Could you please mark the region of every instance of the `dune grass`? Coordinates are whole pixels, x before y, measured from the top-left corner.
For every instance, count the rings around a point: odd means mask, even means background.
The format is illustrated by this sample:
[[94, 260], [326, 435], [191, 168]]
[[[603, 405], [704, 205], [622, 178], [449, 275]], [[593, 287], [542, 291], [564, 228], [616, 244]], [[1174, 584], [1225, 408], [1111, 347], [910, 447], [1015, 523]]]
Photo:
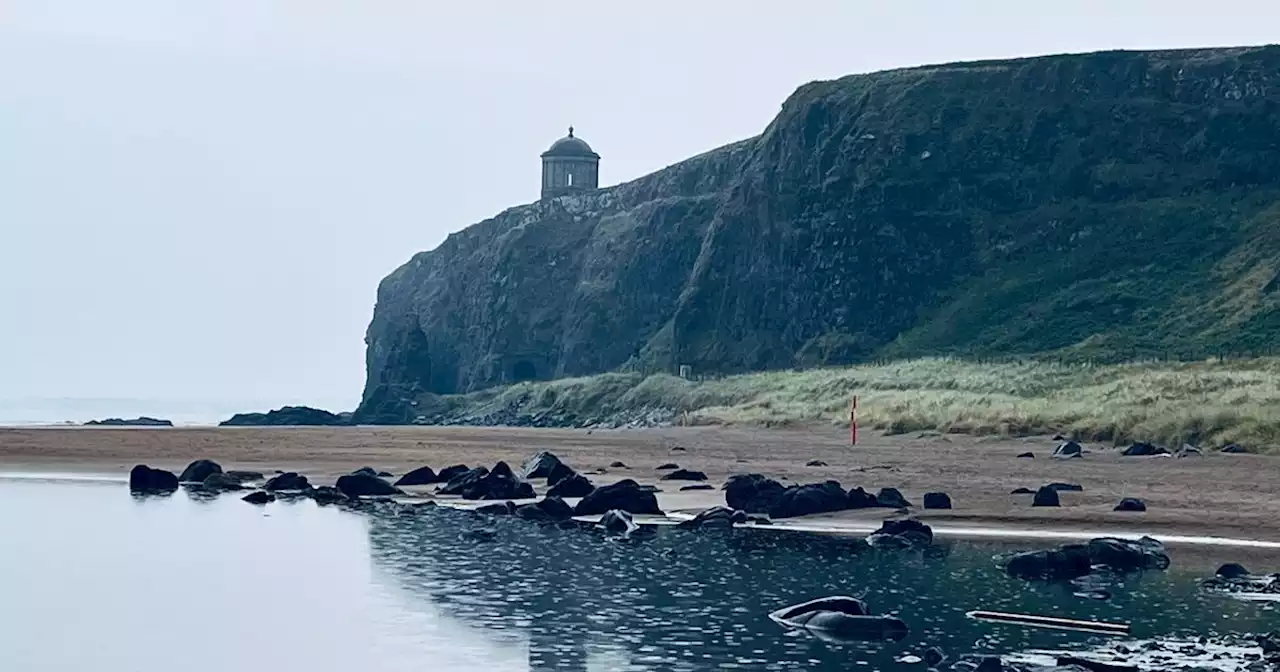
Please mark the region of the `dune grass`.
[[1067, 364], [1037, 361], [995, 363], [931, 358], [843, 368], [755, 373], [702, 381], [687, 381], [671, 375], [611, 374], [517, 385], [450, 399], [453, 408], [517, 407], [526, 412], [555, 411], [600, 417], [642, 409], [663, 409], [687, 416], [693, 424], [749, 424], [779, 426], [847, 422], [851, 397], [858, 395], [860, 426], [892, 434], [926, 431], [1015, 436], [1060, 432], [1079, 438], [1121, 444], [1140, 439], [1176, 446], [1184, 442], [1213, 448], [1236, 442], [1255, 452], [1280, 452], [1280, 358], [1262, 358], [1236, 361], [1150, 362], [1113, 365]]

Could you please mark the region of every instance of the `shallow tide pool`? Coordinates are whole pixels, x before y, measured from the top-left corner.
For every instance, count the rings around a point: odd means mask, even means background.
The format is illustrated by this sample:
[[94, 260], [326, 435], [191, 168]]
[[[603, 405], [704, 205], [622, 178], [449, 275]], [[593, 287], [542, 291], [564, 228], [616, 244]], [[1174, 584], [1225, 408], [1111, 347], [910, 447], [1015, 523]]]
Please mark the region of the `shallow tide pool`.
[[[639, 543], [615, 541], [585, 530], [571, 530], [435, 507], [393, 507], [369, 513], [319, 507], [308, 500], [254, 507], [231, 495], [208, 499], [181, 491], [169, 497], [134, 498], [120, 482], [0, 477], [0, 670], [125, 672], [226, 670], [234, 661], [279, 670], [663, 670], [904, 669], [892, 659], [936, 644], [953, 656], [966, 652], [996, 653], [1084, 646], [1106, 638], [975, 622], [964, 615], [975, 608], [1132, 623], [1134, 638], [1268, 631], [1280, 627], [1276, 603], [1253, 603], [1202, 593], [1193, 574], [1174, 569], [1129, 578], [1108, 601], [1082, 600], [1061, 586], [1028, 584], [1005, 577], [991, 562], [996, 546], [954, 543], [945, 557], [854, 552], [847, 541], [814, 535], [742, 530], [731, 533], [693, 533], [669, 528]], [[833, 644], [780, 628], [766, 617], [774, 608], [830, 594], [863, 596], [875, 612], [896, 614], [912, 631], [902, 642]], [[492, 542], [471, 540], [463, 533], [483, 526], [497, 532]]]

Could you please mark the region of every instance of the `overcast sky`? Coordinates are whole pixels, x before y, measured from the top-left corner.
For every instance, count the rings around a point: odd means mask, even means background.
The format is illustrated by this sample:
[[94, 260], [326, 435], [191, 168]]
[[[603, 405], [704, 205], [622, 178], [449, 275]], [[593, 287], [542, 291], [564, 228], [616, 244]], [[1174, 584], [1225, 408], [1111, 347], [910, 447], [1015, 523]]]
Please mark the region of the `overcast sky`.
[[380, 279], [415, 252], [436, 246], [446, 235], [513, 205], [537, 198], [540, 153], [571, 124], [602, 156], [601, 184], [623, 182], [694, 154], [760, 132], [793, 89], [807, 81], [906, 65], [1099, 49], [1258, 44], [1280, 40], [1280, 2], [1104, 0], [1045, 3], [1024, 0], [838, 1], [650, 0], [644, 3], [397, 0], [0, 0], [0, 400], [51, 397], [122, 397], [236, 405], [306, 403], [341, 410], [355, 406], [363, 383], [363, 337]]

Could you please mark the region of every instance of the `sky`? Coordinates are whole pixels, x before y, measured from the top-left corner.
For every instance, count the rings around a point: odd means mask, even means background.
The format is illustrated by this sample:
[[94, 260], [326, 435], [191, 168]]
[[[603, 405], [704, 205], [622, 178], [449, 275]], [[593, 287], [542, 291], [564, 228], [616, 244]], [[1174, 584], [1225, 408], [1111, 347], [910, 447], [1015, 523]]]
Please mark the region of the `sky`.
[[379, 280], [418, 251], [434, 248], [450, 233], [538, 196], [540, 153], [570, 125], [601, 154], [601, 185], [624, 182], [684, 158], [760, 132], [795, 88], [808, 81], [918, 64], [1096, 50], [1261, 44], [1280, 40], [1280, 4], [1261, 1], [1097, 0], [1045, 3], [1022, 0], [794, 0], [785, 4], [734, 0], [650, 0], [646, 3], [394, 0], [0, 0], [0, 403], [35, 405], [53, 398], [128, 400], [142, 413], [148, 404], [257, 410], [293, 403], [350, 411], [358, 402], [364, 379], [363, 340]]

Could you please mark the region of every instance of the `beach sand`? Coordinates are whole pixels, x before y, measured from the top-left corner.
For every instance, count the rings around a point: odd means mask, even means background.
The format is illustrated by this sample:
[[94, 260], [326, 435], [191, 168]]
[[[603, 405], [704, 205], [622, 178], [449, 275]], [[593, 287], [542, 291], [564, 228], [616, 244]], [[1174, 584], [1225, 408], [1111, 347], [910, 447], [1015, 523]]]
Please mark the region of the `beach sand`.
[[[719, 487], [731, 473], [759, 472], [790, 484], [835, 479], [848, 489], [858, 485], [872, 492], [882, 487], [897, 487], [917, 506], [926, 491], [947, 491], [956, 506], [952, 511], [914, 511], [940, 531], [1022, 535], [1150, 533], [1161, 537], [1215, 537], [1280, 542], [1280, 459], [1264, 456], [1212, 454], [1182, 458], [1126, 458], [1100, 445], [1084, 444], [1089, 453], [1081, 459], [1059, 460], [1049, 458], [1057, 442], [1048, 438], [1000, 439], [953, 435], [867, 436], [854, 448], [846, 431], [831, 428], [771, 429], [713, 427], [589, 431], [509, 428], [430, 427], [250, 428], [0, 428], [0, 471], [11, 472], [125, 475], [137, 463], [178, 471], [195, 458], [210, 458], [229, 468], [272, 472], [278, 469], [302, 472], [320, 485], [363, 465], [399, 474], [425, 464], [437, 469], [456, 463], [490, 466], [503, 459], [515, 467], [539, 450], [549, 450], [582, 473], [605, 467], [607, 475], [587, 474], [598, 485], [626, 477], [661, 486], [660, 503], [667, 511], [695, 511], [725, 502]], [[1034, 488], [1052, 482], [1079, 483], [1084, 492], [1061, 492], [1061, 508], [1031, 508], [1030, 497], [1009, 495], [1017, 487]], [[803, 518], [802, 523], [861, 529], [894, 514], [885, 508]], [[707, 473], [715, 491], [678, 492], [683, 482], [663, 481], [655, 467], [668, 462]], [[1226, 554], [1239, 559], [1263, 557], [1280, 566], [1278, 549], [1237, 548]], [[1139, 497], [1147, 503], [1147, 513], [1116, 513], [1111, 510], [1122, 497]], [[1035, 452], [1035, 459], [1015, 458], [1023, 451]], [[821, 460], [826, 466], [805, 466], [810, 460]], [[631, 468], [609, 468], [617, 460]]]

